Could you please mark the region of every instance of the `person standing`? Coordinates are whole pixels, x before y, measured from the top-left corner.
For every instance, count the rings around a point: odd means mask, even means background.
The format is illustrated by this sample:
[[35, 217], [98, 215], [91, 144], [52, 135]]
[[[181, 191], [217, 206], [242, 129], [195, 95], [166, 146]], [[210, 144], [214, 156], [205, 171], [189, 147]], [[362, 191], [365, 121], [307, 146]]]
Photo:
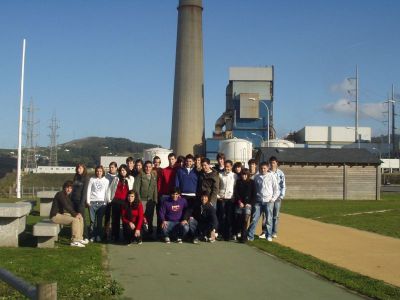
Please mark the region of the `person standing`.
[[141, 173], [143, 170], [143, 164], [144, 164], [142, 159], [137, 159], [135, 162], [134, 168], [132, 176], [135, 177], [136, 177], [141, 174]]
[[190, 215], [195, 208], [195, 207], [199, 206], [201, 202], [197, 199], [196, 195], [198, 180], [198, 174], [194, 167], [194, 158], [192, 154], [188, 154], [185, 158], [185, 166], [177, 169], [176, 173], [175, 182], [175, 187], [178, 187], [181, 191], [182, 196], [187, 200], [188, 204], [188, 209]]
[[231, 160], [226, 160], [225, 162], [224, 169], [225, 171], [219, 174], [219, 190], [217, 204], [217, 214], [219, 226], [219, 233], [221, 233], [224, 240], [228, 241], [231, 239], [236, 240], [236, 236], [232, 236], [232, 227], [234, 224], [234, 192], [235, 184], [237, 179], [237, 175], [232, 171], [233, 164]]
[[202, 167], [201, 162], [203, 158], [201, 155], [197, 154], [194, 157], [194, 164], [195, 170], [196, 170], [198, 174], [202, 171]]
[[106, 208], [107, 202], [106, 197], [106, 193], [108, 189], [109, 184], [109, 180], [105, 176], [105, 172], [103, 166], [97, 166], [95, 169], [95, 177], [90, 178], [88, 184], [86, 202], [89, 209], [90, 221], [90, 242], [101, 242], [102, 230], [103, 226], [102, 225], [103, 218]]
[[210, 160], [207, 158], [202, 158], [202, 171], [199, 176], [198, 179], [197, 198], [204, 193], [202, 192], [207, 192], [209, 196], [210, 201], [215, 208], [216, 206], [217, 199], [219, 188], [219, 177], [218, 172], [211, 168]]
[[54, 198], [52, 204], [49, 216], [52, 222], [56, 224], [67, 225], [71, 225], [71, 229], [72, 233], [70, 245], [74, 247], [85, 247], [87, 241], [83, 240], [83, 228], [84, 224], [82, 215], [74, 209], [71, 203], [70, 199], [70, 195], [73, 189], [73, 182], [69, 180], [63, 184], [63, 190], [57, 193]]
[[83, 232], [83, 237], [85, 242], [89, 242], [88, 237], [89, 237], [85, 219], [85, 213], [87, 190], [88, 181], [87, 174], [87, 170], [85, 165], [81, 163], [77, 163], [75, 170], [75, 174], [73, 180], [73, 188], [71, 194], [71, 200], [73, 204], [74, 210], [82, 215], [84, 227]]
[[126, 164], [128, 168], [128, 175], [133, 176], [134, 176], [135, 172], [135, 163], [133, 157], [129, 156], [126, 160]]
[[217, 163], [213, 168], [213, 169], [219, 173], [223, 173], [225, 170], [225, 154], [223, 153], [218, 153], [216, 157]]
[[248, 162], [249, 171], [250, 179], [253, 179], [253, 181], [255, 177], [258, 173], [257, 168], [257, 164], [255, 159], [250, 159]]
[[128, 193], [125, 205], [122, 207], [121, 216], [122, 214], [123, 232], [125, 241], [129, 246], [133, 240], [136, 240], [138, 244], [142, 244], [142, 236], [141, 232], [144, 219], [143, 206], [139, 198], [138, 193], [131, 189]]
[[277, 238], [280, 209], [286, 192], [286, 185], [285, 176], [282, 170], [279, 169], [279, 164], [278, 160], [275, 156], [271, 156], [269, 160], [271, 171], [276, 177], [279, 189], [279, 195], [277, 199], [274, 203], [273, 213], [272, 230], [272, 236], [273, 238]]
[[175, 153], [170, 153], [168, 156], [168, 161], [169, 165], [166, 168], [162, 169], [160, 177], [157, 184], [158, 188], [158, 193], [159, 193], [161, 201], [163, 200], [161, 198], [168, 198], [170, 195], [171, 190], [175, 187], [175, 180], [176, 172], [178, 167]]
[[144, 172], [142, 172], [136, 177], [135, 181], [134, 190], [138, 192], [139, 197], [142, 201], [146, 201], [145, 217], [147, 221], [148, 227], [149, 225], [148, 232], [149, 236], [152, 237], [153, 233], [153, 222], [154, 212], [156, 205], [158, 201], [157, 184], [157, 175], [151, 170], [153, 169], [151, 161], [146, 161], [144, 165]]
[[177, 243], [182, 243], [182, 240], [189, 231], [189, 223], [185, 218], [185, 214], [187, 207], [187, 203], [185, 198], [181, 197], [179, 188], [173, 188], [170, 197], [164, 200], [161, 205], [160, 210], [161, 227], [165, 243], [170, 243], [171, 237], [175, 238]]
[[241, 241], [243, 242], [247, 241], [247, 230], [250, 219], [252, 207], [254, 204], [255, 192], [255, 188], [254, 181], [250, 177], [250, 173], [247, 168], [243, 168], [241, 172], [240, 177], [236, 182], [234, 194], [235, 204], [235, 224], [236, 224], [234, 233], [238, 234], [239, 232], [241, 235]]
[[274, 203], [279, 196], [279, 189], [276, 177], [272, 172], [269, 172], [269, 166], [267, 162], [262, 162], [260, 165], [260, 172], [254, 179], [255, 183], [256, 199], [254, 206], [251, 223], [249, 227], [248, 234], [248, 240], [254, 240], [254, 236], [255, 230], [261, 214], [261, 212], [264, 212], [266, 217], [267, 223], [266, 227], [267, 229], [267, 240], [272, 242], [272, 218]]
[[[106, 241], [110, 238], [111, 222], [110, 224], [111, 216], [111, 202], [107, 201], [105, 212], [104, 223], [104, 238]], [[109, 165], [109, 170], [105, 177], [109, 182], [109, 186], [110, 186], [114, 178], [117, 176], [118, 172], [118, 167], [116, 162], [111, 162]]]
[[121, 211], [127, 197], [128, 191], [132, 189], [135, 181], [134, 177], [128, 174], [128, 169], [127, 165], [123, 164], [118, 168], [118, 176], [115, 177], [109, 187], [107, 194], [107, 201], [111, 201], [112, 215], [112, 238], [114, 242], [118, 242], [120, 237]]

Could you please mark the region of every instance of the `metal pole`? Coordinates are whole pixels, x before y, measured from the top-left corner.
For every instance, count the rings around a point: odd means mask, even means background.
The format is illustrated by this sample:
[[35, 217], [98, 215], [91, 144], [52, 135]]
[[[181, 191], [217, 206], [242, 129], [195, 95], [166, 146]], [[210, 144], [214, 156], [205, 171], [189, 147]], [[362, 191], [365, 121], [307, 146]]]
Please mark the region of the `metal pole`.
[[395, 127], [395, 103], [394, 90], [394, 86], [392, 83], [392, 94], [391, 99], [392, 105], [392, 125], [391, 123], [392, 131], [392, 152], [395, 158], [396, 156], [396, 144]]
[[27, 40], [23, 39], [23, 43], [22, 64], [21, 78], [20, 97], [20, 102], [19, 121], [18, 142], [18, 150], [17, 171], [17, 189], [16, 187], [17, 198], [20, 199], [21, 197], [21, 169], [22, 147], [22, 126], [23, 110], [23, 106], [24, 84], [24, 79], [25, 59], [25, 55], [26, 41]]
[[267, 147], [269, 147], [269, 124], [270, 114], [269, 107], [264, 102], [260, 102], [266, 107], [267, 113]]
[[390, 133], [391, 125], [390, 118], [391, 120], [390, 110], [391, 112], [390, 107], [390, 100], [387, 101], [388, 105], [388, 157], [390, 160], [391, 154], [391, 138]]
[[359, 118], [358, 120], [359, 111], [358, 100], [359, 102], [358, 95], [358, 67], [356, 64], [356, 80], [355, 99], [356, 104], [355, 105], [355, 141], [357, 142], [359, 138], [358, 134], [358, 130]]

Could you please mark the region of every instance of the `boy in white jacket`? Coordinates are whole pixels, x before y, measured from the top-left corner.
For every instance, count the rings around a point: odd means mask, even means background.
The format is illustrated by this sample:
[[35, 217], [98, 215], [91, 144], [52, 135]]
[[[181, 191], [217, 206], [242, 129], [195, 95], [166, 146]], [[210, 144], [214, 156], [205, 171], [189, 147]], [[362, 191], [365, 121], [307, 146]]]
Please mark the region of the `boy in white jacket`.
[[276, 177], [272, 172], [269, 172], [269, 166], [267, 162], [262, 162], [260, 165], [260, 173], [254, 177], [254, 181], [255, 181], [256, 199], [253, 211], [251, 223], [249, 227], [248, 238], [250, 240], [254, 240], [254, 235], [256, 226], [260, 218], [261, 212], [265, 213], [267, 219], [267, 223], [266, 227], [267, 231], [266, 233], [268, 241], [272, 241], [272, 218], [273, 214], [274, 202], [278, 199], [279, 195], [279, 189]]
[[217, 214], [219, 226], [219, 232], [222, 236], [224, 240], [236, 239], [236, 236], [232, 236], [234, 221], [234, 189], [237, 178], [237, 175], [232, 171], [233, 163], [231, 160], [226, 160], [224, 166], [224, 171], [219, 174], [219, 191], [217, 197]]
[[109, 180], [105, 176], [105, 172], [103, 166], [97, 166], [95, 169], [95, 177], [90, 178], [88, 185], [87, 192], [86, 203], [89, 209], [90, 219], [90, 241], [92, 242], [96, 241], [100, 243], [102, 234], [102, 221], [105, 213], [107, 201], [106, 196], [109, 184]]

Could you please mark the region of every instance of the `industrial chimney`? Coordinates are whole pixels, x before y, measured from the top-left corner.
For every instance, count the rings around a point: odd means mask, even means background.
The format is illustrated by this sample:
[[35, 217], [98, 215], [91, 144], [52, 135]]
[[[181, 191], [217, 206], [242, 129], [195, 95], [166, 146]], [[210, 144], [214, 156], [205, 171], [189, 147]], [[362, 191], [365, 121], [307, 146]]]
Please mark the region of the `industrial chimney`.
[[185, 155], [190, 153], [197, 154], [204, 154], [204, 97], [203, 74], [203, 54], [202, 31], [202, 0], [180, 0], [178, 8], [177, 44], [176, 49], [175, 75], [173, 107], [171, 141], [171, 147], [177, 155]]

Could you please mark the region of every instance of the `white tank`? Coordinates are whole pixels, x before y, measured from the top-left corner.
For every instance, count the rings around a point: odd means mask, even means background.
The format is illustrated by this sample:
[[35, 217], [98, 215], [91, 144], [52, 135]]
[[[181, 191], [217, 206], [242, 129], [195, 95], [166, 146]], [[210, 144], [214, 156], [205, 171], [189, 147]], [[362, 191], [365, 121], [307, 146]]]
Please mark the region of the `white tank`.
[[294, 148], [295, 144], [292, 142], [287, 140], [279, 139], [272, 139], [271, 141], [270, 139], [268, 144], [265, 140], [262, 144], [263, 147], [268, 147], [268, 145], [269, 143], [269, 147], [278, 148]]
[[252, 149], [253, 151], [252, 143], [246, 140], [242, 139], [233, 138], [233, 139], [222, 140], [219, 145], [219, 151], [225, 154], [226, 159], [232, 160], [234, 162], [241, 162], [247, 166], [248, 160], [252, 158]]
[[143, 153], [144, 161], [149, 160], [149, 161], [153, 161], [153, 159], [155, 156], [159, 156], [161, 160], [161, 167], [164, 168], [168, 166], [168, 156], [171, 152], [172, 154], [172, 150], [163, 148], [151, 148], [150, 149], [146, 149]]

